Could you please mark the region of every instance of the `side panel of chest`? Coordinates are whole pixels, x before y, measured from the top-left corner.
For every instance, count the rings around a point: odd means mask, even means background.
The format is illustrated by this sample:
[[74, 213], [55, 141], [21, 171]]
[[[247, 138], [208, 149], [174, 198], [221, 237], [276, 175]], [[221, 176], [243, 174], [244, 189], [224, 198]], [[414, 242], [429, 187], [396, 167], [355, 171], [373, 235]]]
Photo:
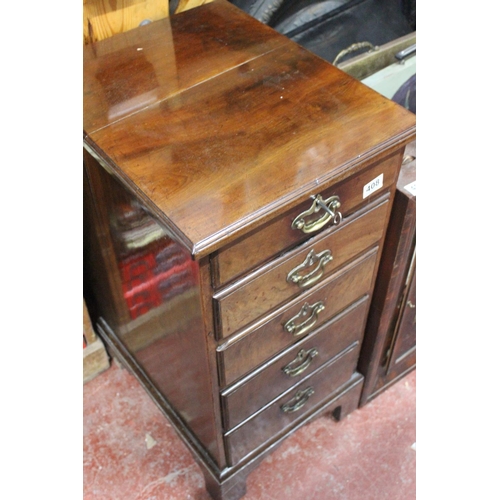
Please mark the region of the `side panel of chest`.
[[206, 352], [209, 339], [205, 334], [206, 319], [203, 304], [203, 269], [208, 267], [208, 262], [195, 262], [188, 251], [182, 246], [145, 210], [134, 196], [126, 190], [89, 155], [84, 155], [86, 187], [84, 199], [85, 233], [84, 276], [94, 310], [94, 317], [100, 318], [102, 333], [113, 336], [113, 342], [120, 344], [134, 359], [137, 370], [141, 371], [189, 430], [219, 464], [223, 464], [223, 457], [217, 441], [217, 401], [213, 395], [212, 371]]

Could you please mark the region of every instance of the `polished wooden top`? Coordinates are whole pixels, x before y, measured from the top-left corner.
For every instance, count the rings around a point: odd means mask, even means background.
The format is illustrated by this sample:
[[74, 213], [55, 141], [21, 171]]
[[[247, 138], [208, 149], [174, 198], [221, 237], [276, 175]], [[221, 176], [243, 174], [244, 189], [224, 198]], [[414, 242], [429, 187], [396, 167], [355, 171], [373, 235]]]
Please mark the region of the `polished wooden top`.
[[407, 143], [415, 137], [415, 116], [241, 11], [224, 0], [217, 1], [87, 46], [84, 50], [84, 137], [86, 146], [105, 168], [119, 178], [198, 259], [315, 193], [353, 169], [361, 168], [377, 154]]

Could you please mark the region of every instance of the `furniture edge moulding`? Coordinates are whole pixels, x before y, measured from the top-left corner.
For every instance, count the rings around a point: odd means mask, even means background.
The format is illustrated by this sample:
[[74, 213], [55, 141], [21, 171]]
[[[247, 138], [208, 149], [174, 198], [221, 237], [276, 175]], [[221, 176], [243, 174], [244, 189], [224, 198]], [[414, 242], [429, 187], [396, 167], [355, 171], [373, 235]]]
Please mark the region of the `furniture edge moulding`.
[[[199, 260], [210, 255], [235, 241], [245, 233], [256, 229], [272, 219], [278, 217], [301, 202], [306, 200], [318, 190], [318, 183], [311, 183], [279, 199], [240, 219], [228, 227], [224, 228], [205, 239], [198, 242], [193, 242], [169, 219], [167, 215], [154, 204], [121, 170], [94, 142], [86, 133], [84, 139], [84, 147], [91, 156], [110, 174], [117, 178], [124, 187], [138, 198], [149, 213], [154, 216], [167, 232], [190, 252], [194, 260]], [[346, 177], [354, 174], [368, 167], [375, 157], [379, 162], [393, 155], [403, 154], [401, 148], [415, 138], [416, 127], [412, 126], [389, 143], [385, 144], [386, 149], [382, 148], [376, 148], [348, 163], [341, 166], [332, 173], [318, 181], [322, 189], [327, 189]], [[384, 151], [383, 156], [380, 158], [380, 149]]]
[[202, 258], [196, 256], [196, 251], [195, 246], [192, 241], [173, 224], [167, 216], [153, 204], [147, 196], [143, 194], [133, 181], [130, 180], [117, 166], [112, 160], [108, 158], [92, 140], [86, 135], [83, 143], [84, 149], [108, 174], [117, 179], [120, 184], [130, 193], [139, 199], [144, 209], [150, 214], [172, 239], [176, 241], [191, 253], [193, 260], [199, 260]]

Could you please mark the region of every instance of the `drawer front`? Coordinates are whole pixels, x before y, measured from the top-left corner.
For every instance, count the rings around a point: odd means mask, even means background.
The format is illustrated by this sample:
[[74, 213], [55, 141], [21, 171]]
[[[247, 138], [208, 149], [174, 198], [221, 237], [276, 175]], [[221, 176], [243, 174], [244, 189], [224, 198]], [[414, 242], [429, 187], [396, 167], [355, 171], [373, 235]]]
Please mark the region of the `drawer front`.
[[290, 299], [298, 296], [322, 281], [330, 274], [351, 259], [379, 241], [383, 234], [386, 218], [390, 204], [386, 198], [382, 203], [349, 221], [343, 226], [309, 242], [282, 257], [277, 259], [247, 278], [213, 296], [218, 306], [220, 321], [220, 338], [225, 338]]
[[[266, 360], [271, 358], [281, 350], [293, 344], [302, 337], [313, 332], [312, 328], [316, 328], [365, 295], [370, 293], [377, 255], [376, 248], [333, 275], [320, 287], [303, 296], [277, 311], [267, 318], [263, 322], [233, 343], [224, 344], [218, 348], [218, 357], [222, 385], [229, 384], [245, 374], [253, 370]], [[313, 327], [308, 329], [309, 324], [299, 326], [308, 320], [302, 321], [296, 330], [290, 331], [290, 321], [300, 315], [306, 304], [312, 305], [323, 302], [324, 309], [317, 314], [316, 322]]]
[[350, 379], [355, 370], [359, 352], [359, 345], [357, 344], [326, 365], [306, 381], [283, 394], [271, 404], [240, 426], [227, 433], [225, 437], [232, 465], [239, 462], [242, 458], [298, 419], [324, 400]]
[[[316, 234], [328, 229], [333, 223], [333, 218], [317, 231], [306, 233], [299, 229], [294, 229], [291, 224], [298, 215], [308, 210], [312, 204], [312, 200], [308, 199], [282, 216], [268, 223], [262, 228], [246, 236], [220, 251], [216, 259], [218, 280], [216, 280], [219, 287], [256, 267], [269, 261], [276, 255], [284, 251]], [[397, 154], [377, 163], [362, 172], [319, 193], [325, 201], [333, 196], [338, 196], [340, 201], [339, 210], [346, 220], [356, 209], [371, 201], [394, 183], [400, 162]], [[364, 187], [369, 185], [375, 179], [380, 180], [382, 175], [382, 181], [378, 183], [380, 187], [364, 198]], [[312, 217], [321, 218], [326, 212], [321, 209]], [[341, 222], [339, 227], [345, 223]]]
[[356, 342], [361, 342], [367, 309], [368, 296], [363, 299], [321, 327], [311, 334], [292, 346], [268, 363], [264, 365], [262, 369], [222, 393], [223, 406], [225, 410], [225, 428], [229, 430], [250, 416], [285, 391], [309, 378], [325, 363]]

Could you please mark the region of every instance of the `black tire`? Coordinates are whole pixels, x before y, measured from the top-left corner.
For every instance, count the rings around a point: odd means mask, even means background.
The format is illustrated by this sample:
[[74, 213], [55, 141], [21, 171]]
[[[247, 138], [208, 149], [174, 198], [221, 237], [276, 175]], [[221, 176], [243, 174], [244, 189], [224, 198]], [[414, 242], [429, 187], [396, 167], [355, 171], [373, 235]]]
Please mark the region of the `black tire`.
[[252, 16], [265, 24], [270, 24], [271, 20], [278, 10], [282, 7], [284, 3], [288, 3], [288, 0], [232, 0], [232, 3]]

